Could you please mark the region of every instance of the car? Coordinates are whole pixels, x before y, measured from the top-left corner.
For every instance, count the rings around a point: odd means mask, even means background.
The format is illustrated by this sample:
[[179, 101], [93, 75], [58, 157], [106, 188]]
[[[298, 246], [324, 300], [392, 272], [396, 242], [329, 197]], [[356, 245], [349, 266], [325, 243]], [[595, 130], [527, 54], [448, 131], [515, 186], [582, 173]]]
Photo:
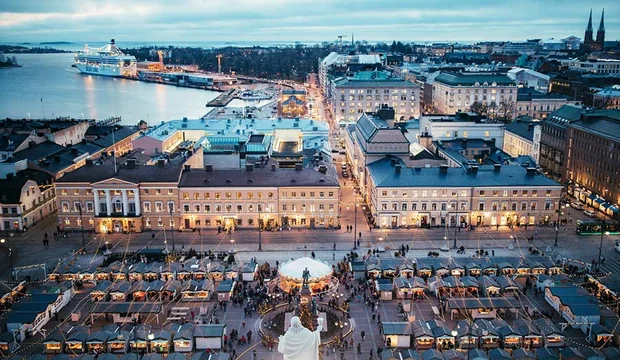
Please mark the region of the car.
[[341, 155], [346, 155], [346, 154], [345, 150], [340, 150], [339, 153]]
[[583, 205], [581, 203], [577, 202], [573, 202], [569, 205], [575, 209], [581, 210], [583, 207]]
[[342, 174], [344, 178], [348, 178], [349, 177], [348, 174], [349, 173], [343, 172], [343, 174]]
[[339, 150], [335, 149], [332, 149], [331, 152], [334, 153], [339, 153]]
[[592, 218], [595, 217], [596, 217], [596, 213], [594, 211], [588, 210], [586, 210], [582, 212], [587, 216]]

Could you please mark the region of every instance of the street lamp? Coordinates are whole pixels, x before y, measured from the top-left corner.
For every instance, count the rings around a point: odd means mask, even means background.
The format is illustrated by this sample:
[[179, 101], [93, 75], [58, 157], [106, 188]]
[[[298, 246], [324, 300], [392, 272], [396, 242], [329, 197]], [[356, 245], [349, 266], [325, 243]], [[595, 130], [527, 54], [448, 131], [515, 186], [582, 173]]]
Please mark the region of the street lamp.
[[605, 231], [606, 229], [606, 221], [604, 220], [600, 220], [601, 222], [601, 235], [600, 240], [598, 257], [597, 268], [600, 269], [600, 265], [602, 257], [602, 247], [604, 235], [609, 235], [610, 233], [609, 231]]
[[457, 330], [455, 329], [454, 328], [451, 332], [451, 334], [454, 339], [454, 347], [456, 350], [456, 338], [458, 334]]
[[558, 244], [558, 237], [560, 222], [560, 216], [563, 215], [563, 211], [561, 209], [566, 207], [565, 205], [561, 205], [561, 203], [556, 211], [557, 215], [557, 218], [555, 230], [555, 237], [554, 246], [557, 246]]
[[83, 221], [83, 216], [81, 202], [78, 202], [77, 205], [79, 213], [81, 229], [82, 239], [82, 250], [85, 254], [86, 250], [85, 239]]
[[170, 222], [171, 232], [172, 246], [172, 250], [174, 253], [175, 249], [174, 230], [174, 221], [173, 217], [174, 203], [170, 202], [169, 204]]

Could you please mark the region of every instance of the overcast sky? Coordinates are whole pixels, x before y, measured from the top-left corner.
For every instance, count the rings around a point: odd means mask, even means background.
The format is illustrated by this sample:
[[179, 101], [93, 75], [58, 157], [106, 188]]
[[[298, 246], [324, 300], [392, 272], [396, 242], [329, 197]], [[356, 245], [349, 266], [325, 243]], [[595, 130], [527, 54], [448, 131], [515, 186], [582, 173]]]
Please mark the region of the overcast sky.
[[592, 7], [595, 33], [600, 20], [601, 10], [605, 7], [607, 40], [620, 39], [620, 0], [579, 1], [573, 0], [314, 0], [43, 0], [0, 0], [0, 42], [70, 41], [74, 42], [105, 41], [114, 37], [120, 42], [129, 41], [332, 41], [339, 35], [355, 33], [355, 40], [382, 41], [447, 41], [520, 40], [530, 38], [561, 38], [572, 34], [583, 38], [589, 12]]

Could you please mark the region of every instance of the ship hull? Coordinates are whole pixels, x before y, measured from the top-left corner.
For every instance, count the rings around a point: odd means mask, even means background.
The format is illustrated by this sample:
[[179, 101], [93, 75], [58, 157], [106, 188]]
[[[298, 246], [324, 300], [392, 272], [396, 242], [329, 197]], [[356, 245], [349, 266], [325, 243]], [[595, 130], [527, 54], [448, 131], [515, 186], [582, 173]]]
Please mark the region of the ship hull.
[[122, 70], [122, 68], [118, 67], [106, 67], [92, 66], [84, 64], [76, 63], [75, 66], [81, 73], [86, 74], [103, 76], [114, 77], [120, 77], [124, 76]]

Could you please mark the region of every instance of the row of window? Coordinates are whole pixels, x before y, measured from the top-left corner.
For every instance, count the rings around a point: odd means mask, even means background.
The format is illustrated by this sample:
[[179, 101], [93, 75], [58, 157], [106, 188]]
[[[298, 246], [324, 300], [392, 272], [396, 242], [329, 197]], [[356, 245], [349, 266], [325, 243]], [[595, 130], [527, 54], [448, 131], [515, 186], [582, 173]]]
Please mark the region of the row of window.
[[[429, 190], [424, 190], [420, 191], [414, 190], [410, 192], [406, 191], [399, 192], [398, 190], [392, 190], [390, 195], [393, 197], [408, 197], [410, 193], [412, 197], [429, 197]], [[445, 190], [430, 190], [430, 196], [432, 197], [443, 196], [441, 197], [451, 196], [457, 198], [457, 192], [443, 189]], [[519, 196], [519, 190], [502, 190], [501, 195], [504, 197], [508, 197], [510, 193], [512, 196]], [[538, 196], [538, 190], [530, 190], [524, 189], [520, 192], [522, 196], [528, 196], [529, 193], [533, 197]], [[467, 190], [463, 190], [458, 193], [459, 197], [467, 197], [468, 195]], [[500, 194], [500, 190], [493, 190], [489, 193], [496, 197], [500, 196]], [[479, 196], [483, 197], [487, 195], [487, 190], [479, 190]], [[381, 193], [382, 197], [387, 197], [389, 192], [384, 189]], [[551, 190], [546, 190], [546, 195], [547, 197], [551, 196]]]
[[[198, 200], [202, 199], [207, 200], [213, 199], [217, 200], [224, 199], [229, 200], [233, 199], [233, 192], [226, 192], [222, 193], [218, 192], [211, 193], [211, 192], [197, 193], [182, 192], [182, 200], [190, 200], [188, 199]], [[245, 198], [250, 200], [256, 198], [261, 199], [265, 198], [269, 199], [273, 199], [275, 195], [274, 191], [265, 193], [261, 192], [254, 193], [252, 192], [247, 192]], [[92, 190], [90, 189], [83, 190], [79, 189], [73, 189], [73, 195], [77, 196], [82, 195], [92, 195]], [[313, 191], [301, 191], [299, 194], [301, 198], [305, 198], [308, 193], [310, 198], [315, 198], [317, 192]], [[334, 191], [325, 192], [322, 191], [318, 192], [319, 198], [323, 198], [327, 197], [332, 198], [334, 197]], [[234, 198], [238, 200], [244, 199], [242, 191], [234, 193]], [[121, 195], [122, 191], [120, 190], [112, 190], [111, 195]], [[288, 198], [288, 192], [281, 192], [281, 198]], [[155, 189], [154, 194], [157, 195], [162, 195], [161, 189]], [[61, 189], [61, 195], [67, 195], [68, 193], [67, 189]], [[105, 191], [99, 191], [100, 198], [105, 198]], [[133, 197], [134, 193], [133, 190], [128, 190], [128, 197]], [[143, 189], [142, 193], [148, 195], [150, 189]], [[296, 192], [291, 192], [291, 197], [296, 198], [298, 193]], [[173, 195], [173, 189], [168, 189], [168, 195]]]
[[[389, 204], [386, 202], [381, 202], [381, 210], [385, 211], [389, 210], [394, 211], [415, 211], [419, 210], [423, 211], [427, 210], [434, 211], [448, 211], [448, 203], [441, 203], [433, 202], [429, 203], [423, 202], [419, 204], [417, 203], [398, 202]], [[535, 211], [537, 208], [537, 202], [521, 202], [519, 207], [519, 202], [513, 202], [509, 204], [506, 202], [501, 203], [493, 202], [490, 208], [491, 211], [508, 211], [510, 206], [510, 211]], [[546, 201], [543, 209], [547, 211], [552, 210], [553, 205], [552, 201]], [[487, 210], [485, 202], [480, 202], [478, 206], [478, 211], [483, 211]], [[467, 203], [462, 202], [459, 210], [463, 210], [467, 211]], [[449, 210], [455, 210], [455, 204], [452, 203]]]
[[[403, 94], [407, 94], [407, 89], [375, 89], [374, 92], [376, 94], [399, 94], [399, 93]], [[353, 89], [349, 89], [348, 92], [350, 94], [370, 94], [374, 93], [372, 89], [359, 89], [357, 90]], [[340, 92], [341, 94], [345, 94], [345, 89], [341, 89]], [[415, 94], [416, 90], [411, 90], [411, 94]]]

